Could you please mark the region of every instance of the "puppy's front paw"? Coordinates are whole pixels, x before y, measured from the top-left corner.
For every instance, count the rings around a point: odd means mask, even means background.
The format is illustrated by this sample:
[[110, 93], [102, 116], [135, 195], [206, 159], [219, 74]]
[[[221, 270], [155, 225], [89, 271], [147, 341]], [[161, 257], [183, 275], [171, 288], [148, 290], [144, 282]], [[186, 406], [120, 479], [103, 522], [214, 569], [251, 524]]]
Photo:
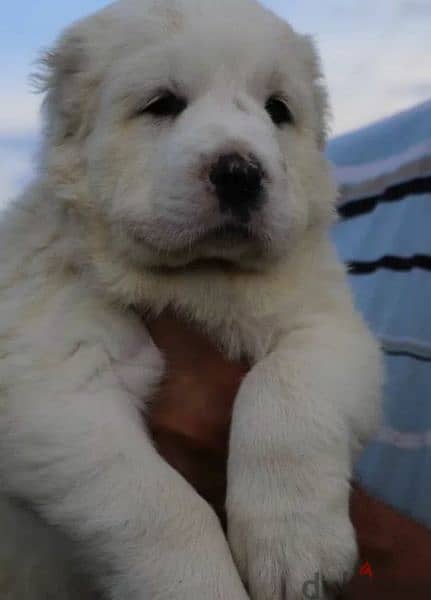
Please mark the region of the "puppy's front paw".
[[289, 500], [279, 503], [276, 511], [270, 499], [262, 502], [256, 510], [250, 509], [250, 500], [245, 504], [243, 510], [228, 510], [228, 527], [230, 544], [240, 573], [249, 590], [252, 600], [301, 600], [313, 597], [329, 599], [331, 588], [338, 588], [350, 578], [357, 558], [357, 549], [354, 531], [346, 510], [334, 510], [330, 504], [321, 504], [318, 511], [307, 511], [307, 504], [295, 503], [296, 508], [289, 507]]

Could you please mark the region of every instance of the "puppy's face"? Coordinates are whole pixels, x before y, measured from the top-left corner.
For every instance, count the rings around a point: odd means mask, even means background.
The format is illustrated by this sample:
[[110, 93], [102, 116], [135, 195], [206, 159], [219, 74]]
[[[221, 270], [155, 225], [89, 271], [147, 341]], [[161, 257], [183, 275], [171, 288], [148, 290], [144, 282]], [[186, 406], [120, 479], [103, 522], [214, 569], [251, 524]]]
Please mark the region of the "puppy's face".
[[244, 268], [260, 267], [285, 255], [306, 229], [329, 221], [335, 194], [327, 165], [323, 157], [325, 96], [320, 84], [318, 63], [309, 40], [296, 35], [289, 26], [251, 0], [220, 1], [206, 0], [122, 0], [69, 30], [50, 59], [52, 72], [48, 85], [49, 140], [57, 162], [65, 149], [79, 158], [81, 186], [84, 178], [87, 202], [112, 239], [112, 246], [147, 266], [182, 267], [198, 262], [217, 265], [223, 260]]

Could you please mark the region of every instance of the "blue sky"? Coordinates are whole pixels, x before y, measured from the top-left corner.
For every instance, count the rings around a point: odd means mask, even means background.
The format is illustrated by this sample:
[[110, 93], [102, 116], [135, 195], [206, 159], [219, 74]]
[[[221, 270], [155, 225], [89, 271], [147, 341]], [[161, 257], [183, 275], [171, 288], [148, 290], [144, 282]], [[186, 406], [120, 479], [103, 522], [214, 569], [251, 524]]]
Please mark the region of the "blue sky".
[[[260, 0], [265, 4], [289, 20], [297, 29], [314, 35], [321, 51], [330, 91], [334, 117], [332, 129], [335, 134], [345, 132], [418, 103], [431, 97], [431, 72], [429, 66], [431, 51], [431, 0]], [[3, 0], [0, 30], [0, 100], [2, 108], [0, 112], [0, 200], [13, 194], [30, 170], [31, 152], [39, 124], [38, 111], [40, 98], [30, 92], [29, 75], [40, 50], [51, 45], [61, 29], [72, 21], [107, 4], [107, 0]]]

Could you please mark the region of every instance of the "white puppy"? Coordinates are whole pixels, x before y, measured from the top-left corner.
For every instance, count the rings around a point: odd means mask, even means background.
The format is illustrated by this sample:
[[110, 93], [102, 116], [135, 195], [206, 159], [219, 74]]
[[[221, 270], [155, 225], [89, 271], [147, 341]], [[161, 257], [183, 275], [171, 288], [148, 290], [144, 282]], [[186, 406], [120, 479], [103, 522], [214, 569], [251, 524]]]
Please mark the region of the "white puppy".
[[[373, 430], [378, 416], [381, 373], [378, 348], [353, 308], [344, 273], [327, 238], [337, 194], [324, 155], [326, 98], [313, 44], [253, 0], [122, 0], [68, 29], [46, 61], [46, 132], [39, 177], [5, 215], [0, 229], [0, 477], [4, 495], [30, 507], [47, 526], [31, 521], [31, 542], [18, 532], [3, 537], [0, 551], [3, 597], [21, 600], [41, 598], [85, 598], [84, 592], [66, 583], [63, 535], [74, 541], [105, 598], [113, 600], [276, 600], [301, 598], [304, 584], [318, 574], [330, 584], [339, 582], [351, 571], [356, 555], [355, 535], [348, 515], [349, 481], [357, 452]], [[230, 549], [212, 509], [159, 456], [141, 422], [141, 414], [164, 373], [164, 360], [147, 333], [142, 317], [148, 310], [157, 313], [168, 307], [199, 325], [230, 358], [247, 357], [253, 366], [236, 399], [231, 436], [227, 505]], [[4, 501], [0, 519], [26, 524], [37, 517]], [[46, 552], [39, 557], [39, 529]]]

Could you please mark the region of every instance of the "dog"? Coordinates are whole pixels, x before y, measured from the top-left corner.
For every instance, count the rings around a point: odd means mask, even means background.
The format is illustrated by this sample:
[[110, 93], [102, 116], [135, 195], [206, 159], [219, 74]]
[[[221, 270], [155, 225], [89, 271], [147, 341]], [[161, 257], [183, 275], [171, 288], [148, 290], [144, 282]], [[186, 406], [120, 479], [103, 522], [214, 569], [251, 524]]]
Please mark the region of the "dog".
[[[349, 514], [350, 481], [355, 458], [378, 424], [382, 373], [379, 347], [353, 306], [344, 271], [327, 235], [335, 215], [336, 188], [323, 152], [327, 135], [328, 104], [318, 56], [311, 41], [253, 0], [120, 0], [68, 28], [45, 58], [40, 80], [45, 92], [45, 127], [37, 177], [2, 217], [0, 236], [0, 441], [1, 520], [9, 525], [0, 545], [3, 597], [19, 600], [89, 598], [98, 593], [111, 600], [293, 600], [302, 598], [304, 584], [318, 574], [329, 586], [339, 584], [353, 570], [358, 550]], [[165, 373], [164, 359], [146, 330], [143, 317], [168, 309], [199, 327], [230, 359], [246, 358], [252, 367], [236, 397], [230, 440], [227, 501], [228, 542], [211, 507], [158, 454], [140, 417]], [[69, 572], [76, 551], [82, 573]], [[95, 586], [83, 584], [87, 573]]]

